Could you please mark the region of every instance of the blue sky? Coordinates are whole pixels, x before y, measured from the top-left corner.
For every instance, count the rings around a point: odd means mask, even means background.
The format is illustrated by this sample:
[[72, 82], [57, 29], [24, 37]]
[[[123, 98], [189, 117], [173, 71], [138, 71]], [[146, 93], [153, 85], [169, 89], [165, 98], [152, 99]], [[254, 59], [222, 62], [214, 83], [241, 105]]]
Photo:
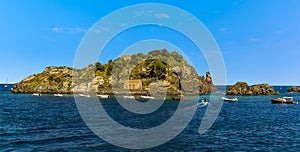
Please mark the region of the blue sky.
[[[126, 6], [143, 3], [161, 3], [176, 6], [189, 12], [202, 21], [212, 34], [219, 45], [222, 52], [225, 63], [227, 74], [227, 84], [231, 84], [237, 81], [245, 81], [251, 84], [258, 83], [267, 83], [275, 85], [300, 85], [299, 71], [300, 61], [300, 1], [296, 0], [221, 0], [173, 1], [101, 1], [97, 0], [91, 1], [48, 0], [41, 1], [37, 0], [18, 1], [16, 0], [7, 1], [1, 0], [0, 3], [0, 51], [2, 55], [0, 62], [0, 82], [4, 82], [7, 77], [11, 83], [17, 82], [31, 74], [42, 72], [46, 66], [59, 66], [61, 65], [72, 66], [77, 47], [87, 31], [100, 19], [111, 12]], [[203, 59], [200, 56], [199, 63], [196, 68], [200, 75], [209, 70]], [[171, 33], [167, 30], [160, 30], [160, 35], [173, 37]], [[112, 46], [111, 49], [119, 49]]]

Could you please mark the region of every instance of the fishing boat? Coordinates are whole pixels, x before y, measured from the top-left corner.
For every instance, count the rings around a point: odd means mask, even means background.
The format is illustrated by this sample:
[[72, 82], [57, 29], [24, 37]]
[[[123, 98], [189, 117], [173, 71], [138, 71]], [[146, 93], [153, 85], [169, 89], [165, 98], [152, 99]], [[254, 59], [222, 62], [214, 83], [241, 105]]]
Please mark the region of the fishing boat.
[[222, 97], [222, 100], [225, 101], [233, 102], [237, 102], [238, 100], [236, 97], [232, 98], [230, 98]]
[[63, 94], [53, 94], [54, 96], [59, 97], [63, 97]]
[[124, 95], [126, 96], [122, 96], [126, 99], [135, 99], [135, 97], [134, 96], [130, 96]]
[[295, 103], [293, 99], [293, 97], [278, 97], [280, 98], [272, 99], [271, 98], [272, 104], [279, 104], [277, 103], [282, 104], [294, 104]]
[[109, 98], [109, 95], [97, 95], [98, 97], [103, 98]]
[[149, 96], [145, 96], [141, 95], [141, 98], [144, 99], [155, 99], [155, 97]]

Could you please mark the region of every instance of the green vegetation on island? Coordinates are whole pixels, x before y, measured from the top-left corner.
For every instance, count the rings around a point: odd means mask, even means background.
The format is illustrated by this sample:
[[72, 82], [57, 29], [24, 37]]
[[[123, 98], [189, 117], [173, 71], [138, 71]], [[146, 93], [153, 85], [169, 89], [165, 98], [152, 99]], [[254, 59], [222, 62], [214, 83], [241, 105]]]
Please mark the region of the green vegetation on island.
[[[42, 73], [34, 74], [24, 79], [20, 82], [15, 84], [11, 91], [14, 93], [57, 93], [67, 94], [87, 92], [95, 92], [101, 94], [122, 94], [129, 90], [134, 93], [145, 94], [151, 93], [158, 94], [162, 92], [167, 92], [170, 94], [179, 94], [183, 93], [188, 94], [206, 94], [215, 89], [212, 79], [208, 71], [205, 76], [198, 76], [196, 70], [184, 60], [183, 56], [176, 52], [170, 52], [165, 49], [160, 50], [155, 50], [151, 51], [147, 54], [140, 53], [132, 55], [124, 55], [114, 60], [109, 60], [107, 64], [102, 64], [98, 62], [82, 69], [74, 69], [66, 66], [56, 67], [47, 67]], [[137, 88], [137, 82], [140, 82], [141, 87]], [[125, 84], [128, 84], [132, 88], [126, 88]]]

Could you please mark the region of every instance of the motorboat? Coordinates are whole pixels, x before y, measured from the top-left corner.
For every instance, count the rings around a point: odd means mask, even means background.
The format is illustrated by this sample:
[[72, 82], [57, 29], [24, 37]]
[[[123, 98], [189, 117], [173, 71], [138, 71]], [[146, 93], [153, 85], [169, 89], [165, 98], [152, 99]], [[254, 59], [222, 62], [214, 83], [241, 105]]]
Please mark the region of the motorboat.
[[32, 96], [41, 96], [41, 94], [39, 93], [33, 93]]
[[284, 104], [294, 104], [294, 102], [293, 97], [278, 97], [280, 98], [272, 99], [271, 98], [272, 104], [279, 104], [277, 103]]
[[230, 98], [222, 97], [222, 100], [225, 101], [233, 102], [237, 102], [238, 100], [236, 97], [232, 98]]
[[79, 94], [80, 97], [90, 97], [90, 95], [83, 94]]
[[145, 96], [141, 95], [141, 98], [146, 99], [155, 99], [155, 97], [149, 96]]
[[109, 98], [109, 95], [97, 95], [98, 97], [103, 98]]
[[208, 105], [208, 102], [206, 101], [201, 101], [203, 102], [199, 102], [198, 105], [205, 105], [203, 106]]
[[135, 99], [135, 97], [133, 96], [128, 96], [127, 95], [123, 96], [124, 98], [129, 99]]
[[63, 94], [53, 94], [54, 96], [59, 97], [63, 97]]

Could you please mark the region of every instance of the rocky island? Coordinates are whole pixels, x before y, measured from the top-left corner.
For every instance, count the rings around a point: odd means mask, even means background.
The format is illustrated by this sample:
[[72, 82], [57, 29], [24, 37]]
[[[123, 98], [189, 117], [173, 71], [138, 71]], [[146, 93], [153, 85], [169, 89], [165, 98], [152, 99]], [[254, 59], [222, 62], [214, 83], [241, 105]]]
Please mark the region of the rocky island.
[[155, 50], [151, 51], [147, 54], [140, 53], [132, 55], [124, 55], [114, 60], [109, 60], [107, 64], [102, 64], [98, 62], [81, 69], [76, 69], [64, 66], [58, 66], [46, 67], [44, 71], [30, 76], [15, 84], [11, 91], [14, 93], [41, 93], [52, 94], [56, 93], [65, 94], [69, 94], [87, 92], [95, 92], [99, 94], [122, 94], [128, 91], [140, 94], [149, 94], [149, 91], [153, 91], [150, 93], [159, 93], [164, 90], [170, 94], [180, 94], [184, 92], [186, 94], [207, 94], [215, 89], [210, 73], [208, 71], [205, 76], [199, 76], [194, 68], [186, 62], [182, 56], [177, 52], [170, 52], [165, 49], [160, 50]]
[[286, 91], [288, 92], [300, 92], [300, 88], [296, 87], [297, 86], [293, 86]]
[[226, 91], [226, 95], [237, 95], [241, 96], [246, 95], [252, 96], [253, 95], [275, 95], [279, 94], [277, 91], [276, 93], [273, 87], [269, 85], [264, 83], [262, 84], [255, 84], [250, 87], [246, 82], [237, 82], [237, 83], [229, 87]]

